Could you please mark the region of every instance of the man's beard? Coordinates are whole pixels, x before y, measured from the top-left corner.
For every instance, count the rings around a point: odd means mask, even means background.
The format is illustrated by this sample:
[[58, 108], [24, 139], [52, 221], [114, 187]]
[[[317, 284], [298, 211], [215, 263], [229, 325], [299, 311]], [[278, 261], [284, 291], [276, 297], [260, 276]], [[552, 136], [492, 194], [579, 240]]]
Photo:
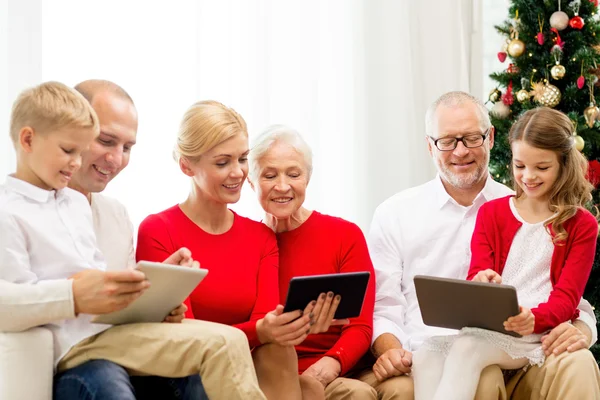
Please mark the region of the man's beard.
[[482, 180], [488, 173], [487, 167], [489, 163], [489, 153], [486, 153], [484, 162], [476, 165], [476, 169], [471, 173], [456, 174], [447, 165], [442, 163], [441, 160], [436, 158], [435, 163], [439, 173], [445, 180], [453, 186], [460, 189], [469, 189]]

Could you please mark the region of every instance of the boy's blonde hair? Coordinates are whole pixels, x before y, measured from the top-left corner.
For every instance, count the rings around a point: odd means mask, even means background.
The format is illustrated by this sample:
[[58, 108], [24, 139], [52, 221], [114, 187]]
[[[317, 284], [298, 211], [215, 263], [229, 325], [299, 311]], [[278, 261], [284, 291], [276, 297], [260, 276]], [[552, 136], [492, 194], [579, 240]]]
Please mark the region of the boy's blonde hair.
[[23, 127], [29, 126], [37, 133], [44, 133], [67, 127], [73, 128], [92, 129], [99, 133], [99, 124], [97, 115], [88, 102], [80, 93], [62, 83], [49, 81], [25, 90], [20, 94], [13, 104], [10, 123], [10, 136], [15, 147], [19, 140], [19, 133]]

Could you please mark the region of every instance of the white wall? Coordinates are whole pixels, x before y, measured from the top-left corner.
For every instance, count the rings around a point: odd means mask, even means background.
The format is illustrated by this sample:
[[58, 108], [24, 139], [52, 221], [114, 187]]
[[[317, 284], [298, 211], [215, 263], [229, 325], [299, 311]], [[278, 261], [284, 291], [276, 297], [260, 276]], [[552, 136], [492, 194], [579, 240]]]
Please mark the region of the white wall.
[[[432, 178], [435, 170], [426, 151], [423, 119], [427, 105], [447, 90], [481, 90], [480, 61], [479, 2], [493, 0], [439, 0], [434, 4], [409, 0], [309, 0], [301, 2], [272, 0], [182, 1], [173, 2], [108, 0], [101, 2], [21, 0], [0, 0], [0, 18], [8, 17], [8, 33], [0, 35], [0, 71], [0, 83], [9, 86], [0, 95], [0, 123], [7, 120], [9, 106], [18, 90], [44, 80], [59, 80], [71, 85], [88, 78], [105, 78], [121, 84], [134, 97], [140, 113], [139, 137], [130, 166], [108, 186], [106, 193], [119, 198], [128, 207], [136, 225], [150, 212], [156, 212], [184, 199], [190, 186], [171, 159], [171, 150], [180, 116], [193, 101], [214, 98], [236, 109], [246, 118], [252, 138], [269, 123], [286, 123], [300, 130], [315, 152], [315, 172], [309, 188], [307, 206], [355, 221], [366, 230], [376, 205], [394, 193]], [[235, 209], [245, 215], [260, 219], [261, 211], [247, 186]], [[6, 138], [0, 144], [0, 177], [13, 170], [14, 156]]]
[[0, 172], [2, 177], [15, 170], [15, 157], [11, 142], [8, 137], [10, 108], [15, 98], [22, 89], [39, 83], [42, 78], [42, 58], [41, 53], [42, 43], [41, 28], [42, 24], [41, 5], [42, 0], [0, 0], [0, 61], [0, 125], [4, 133], [0, 135]]

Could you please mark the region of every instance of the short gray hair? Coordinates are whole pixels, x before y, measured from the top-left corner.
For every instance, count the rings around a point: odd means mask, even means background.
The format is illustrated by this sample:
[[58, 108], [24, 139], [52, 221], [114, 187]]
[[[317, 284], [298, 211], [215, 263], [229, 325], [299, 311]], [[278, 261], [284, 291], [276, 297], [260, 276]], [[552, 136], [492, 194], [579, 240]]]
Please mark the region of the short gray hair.
[[433, 136], [433, 128], [437, 109], [441, 105], [447, 107], [455, 107], [470, 103], [476, 106], [481, 127], [484, 131], [491, 127], [491, 122], [489, 116], [489, 112], [482, 101], [466, 92], [458, 91], [454, 91], [443, 94], [435, 102], [430, 105], [426, 112], [425, 125], [426, 134]]
[[276, 143], [280, 142], [289, 145], [297, 151], [304, 159], [309, 180], [312, 173], [312, 151], [310, 147], [298, 132], [290, 127], [283, 125], [272, 125], [267, 128], [256, 137], [252, 142], [251, 149], [248, 156], [249, 164], [249, 175], [250, 181], [255, 182], [260, 172], [260, 161], [272, 147]]

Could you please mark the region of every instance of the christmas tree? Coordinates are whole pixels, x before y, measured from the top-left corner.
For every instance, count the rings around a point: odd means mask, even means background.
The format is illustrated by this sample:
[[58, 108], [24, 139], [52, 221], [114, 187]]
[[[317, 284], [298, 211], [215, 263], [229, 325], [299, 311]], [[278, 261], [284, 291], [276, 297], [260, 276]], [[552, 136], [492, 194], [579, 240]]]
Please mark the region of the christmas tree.
[[[556, 0], [512, 0], [507, 21], [495, 28], [506, 38], [498, 53], [499, 62], [504, 64], [503, 70], [489, 76], [499, 84], [490, 94], [489, 101], [494, 104], [489, 114], [496, 129], [495, 145], [491, 155], [490, 170], [497, 181], [512, 185], [509, 168], [511, 156], [508, 144], [508, 133], [513, 123], [523, 111], [540, 106], [552, 107], [567, 114], [575, 125], [574, 139], [577, 149], [583, 152], [589, 161], [588, 178], [596, 187], [590, 209], [600, 203], [600, 112], [597, 101], [600, 94], [600, 19], [598, 13], [598, 0], [576, 0], [571, 2]], [[593, 269], [584, 296], [595, 307], [596, 315], [600, 318], [600, 243], [598, 243]], [[600, 361], [600, 344], [592, 348], [596, 360]]]

